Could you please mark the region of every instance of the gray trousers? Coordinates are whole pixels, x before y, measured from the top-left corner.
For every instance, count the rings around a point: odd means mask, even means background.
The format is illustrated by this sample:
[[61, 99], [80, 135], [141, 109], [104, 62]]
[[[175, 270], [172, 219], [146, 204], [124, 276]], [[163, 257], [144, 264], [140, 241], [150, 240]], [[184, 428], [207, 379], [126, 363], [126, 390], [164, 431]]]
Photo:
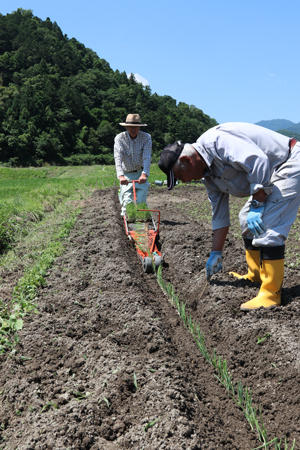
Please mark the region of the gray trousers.
[[251, 197], [246, 203], [239, 213], [239, 218], [243, 236], [248, 239], [252, 239], [252, 245], [256, 247], [261, 247], [268, 246], [272, 247], [284, 245], [286, 239], [292, 225], [296, 218], [300, 204], [300, 143], [297, 143], [292, 150], [288, 160], [277, 169], [272, 176], [271, 181], [273, 188], [272, 192], [267, 198], [262, 219], [266, 229], [264, 233], [257, 238], [253, 237], [247, 226], [247, 216], [250, 207]]

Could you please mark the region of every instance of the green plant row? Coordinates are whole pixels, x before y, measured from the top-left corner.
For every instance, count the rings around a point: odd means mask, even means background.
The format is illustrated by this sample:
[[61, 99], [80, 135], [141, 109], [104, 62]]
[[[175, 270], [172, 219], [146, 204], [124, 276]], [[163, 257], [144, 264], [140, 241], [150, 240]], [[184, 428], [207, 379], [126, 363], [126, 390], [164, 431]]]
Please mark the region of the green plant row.
[[136, 204], [132, 202], [126, 205], [126, 212], [127, 218], [129, 222], [146, 222], [150, 220], [151, 218], [151, 212], [146, 210], [149, 208], [145, 202], [137, 204]]
[[55, 259], [62, 253], [64, 248], [63, 241], [69, 234], [75, 223], [79, 211], [77, 208], [66, 221], [65, 220], [60, 228], [53, 236], [47, 247], [33, 266], [25, 272], [24, 276], [20, 278], [13, 291], [12, 300], [10, 305], [6, 305], [0, 300], [0, 353], [13, 349], [18, 340], [18, 331], [23, 328], [23, 318], [29, 313], [38, 311], [34, 302], [36, 297], [38, 288], [45, 284], [45, 276], [48, 270], [52, 265]]
[[[253, 404], [252, 399], [252, 394], [250, 389], [243, 386], [241, 382], [235, 382], [227, 368], [227, 361], [220, 356], [217, 355], [215, 349], [211, 354], [206, 346], [204, 336], [201, 331], [200, 326], [193, 321], [191, 314], [187, 313], [185, 303], [180, 300], [171, 283], [167, 283], [163, 280], [162, 273], [162, 267], [160, 266], [157, 271], [157, 280], [159, 285], [163, 291], [168, 297], [171, 302], [176, 308], [185, 326], [191, 334], [198, 348], [208, 363], [212, 365], [216, 373], [217, 379], [225, 388], [229, 395], [242, 410], [252, 430], [256, 432], [259, 440], [263, 444], [253, 450], [264, 449], [268, 449], [272, 445], [277, 450], [289, 450], [289, 446], [285, 437], [284, 441], [276, 437], [271, 440], [268, 439], [267, 432], [263, 423], [261, 408], [257, 409]], [[295, 439], [290, 448], [290, 450], [295, 450]]]

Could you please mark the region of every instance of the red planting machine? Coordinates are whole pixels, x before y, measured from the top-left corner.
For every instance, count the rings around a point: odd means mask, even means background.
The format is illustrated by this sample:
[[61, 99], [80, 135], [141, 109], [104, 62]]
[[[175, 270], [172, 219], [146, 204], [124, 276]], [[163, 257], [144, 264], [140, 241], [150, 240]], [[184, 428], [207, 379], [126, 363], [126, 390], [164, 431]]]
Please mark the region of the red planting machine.
[[[125, 229], [126, 234], [130, 240], [132, 240], [135, 246], [138, 256], [141, 260], [144, 272], [151, 273], [159, 267], [163, 259], [162, 255], [157, 246], [160, 220], [160, 210], [142, 209], [136, 209], [139, 211], [149, 212], [149, 220], [145, 221], [134, 220], [136, 222], [130, 222], [126, 214], [123, 216]], [[134, 203], [136, 204], [136, 190], [135, 183], [138, 183], [138, 180], [132, 180], [131, 183], [132, 183]]]

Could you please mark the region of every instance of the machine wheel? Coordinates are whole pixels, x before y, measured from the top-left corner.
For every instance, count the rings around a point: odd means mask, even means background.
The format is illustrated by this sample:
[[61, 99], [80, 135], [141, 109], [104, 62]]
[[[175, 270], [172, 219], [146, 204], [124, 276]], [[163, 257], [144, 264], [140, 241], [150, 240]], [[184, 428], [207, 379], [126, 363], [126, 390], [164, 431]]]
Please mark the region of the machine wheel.
[[156, 271], [161, 264], [162, 262], [162, 257], [158, 255], [155, 255], [154, 258], [154, 264], [156, 269]]
[[147, 273], [152, 273], [153, 271], [153, 269], [152, 258], [148, 257], [145, 257], [142, 262], [144, 272]]

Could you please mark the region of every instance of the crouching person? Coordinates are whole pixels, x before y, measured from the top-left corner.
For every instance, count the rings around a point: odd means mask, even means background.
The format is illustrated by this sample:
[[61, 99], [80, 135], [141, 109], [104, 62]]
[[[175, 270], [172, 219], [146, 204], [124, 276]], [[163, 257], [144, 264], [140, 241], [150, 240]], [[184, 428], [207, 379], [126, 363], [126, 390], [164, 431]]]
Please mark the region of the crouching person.
[[240, 305], [242, 310], [253, 310], [261, 307], [266, 308], [281, 305], [281, 291], [284, 275], [284, 258], [285, 242], [291, 227], [296, 218], [300, 202], [300, 144], [294, 139], [253, 124], [236, 122], [218, 125], [203, 133], [194, 144], [172, 144], [164, 148], [160, 156], [159, 166], [168, 176], [168, 189], [172, 189], [177, 179], [186, 182], [203, 178], [212, 208], [212, 223], [213, 235], [212, 250], [206, 265], [207, 279], [222, 269], [222, 251], [229, 228], [229, 195], [240, 197], [250, 196], [239, 215], [242, 233], [244, 239], [248, 272], [243, 275], [231, 271], [232, 276], [261, 284], [258, 296]]

